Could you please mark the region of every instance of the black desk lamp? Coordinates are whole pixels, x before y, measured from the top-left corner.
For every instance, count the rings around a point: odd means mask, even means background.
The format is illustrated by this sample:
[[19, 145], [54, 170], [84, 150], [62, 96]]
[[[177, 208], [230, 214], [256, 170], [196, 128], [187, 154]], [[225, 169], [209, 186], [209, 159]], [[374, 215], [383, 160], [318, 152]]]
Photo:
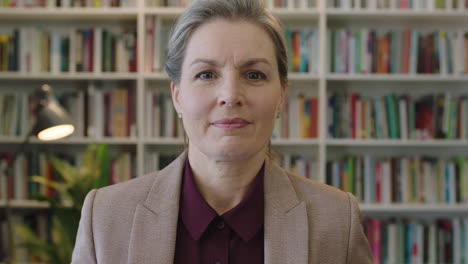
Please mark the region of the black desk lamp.
[[[31, 136], [37, 136], [40, 140], [47, 141], [60, 139], [71, 135], [74, 131], [74, 127], [68, 114], [55, 99], [51, 87], [48, 85], [43, 85], [40, 90], [36, 92], [35, 99], [37, 100], [36, 109], [37, 118], [35, 124], [22, 143], [17, 148], [13, 154], [11, 162], [7, 169], [5, 176], [8, 177], [13, 172], [11, 166], [13, 166], [19, 153], [21, 153], [28, 144]], [[7, 220], [8, 232], [9, 254], [7, 252], [6, 263], [12, 264], [16, 263], [16, 257], [12, 218], [9, 195], [7, 194], [5, 209], [6, 218]]]

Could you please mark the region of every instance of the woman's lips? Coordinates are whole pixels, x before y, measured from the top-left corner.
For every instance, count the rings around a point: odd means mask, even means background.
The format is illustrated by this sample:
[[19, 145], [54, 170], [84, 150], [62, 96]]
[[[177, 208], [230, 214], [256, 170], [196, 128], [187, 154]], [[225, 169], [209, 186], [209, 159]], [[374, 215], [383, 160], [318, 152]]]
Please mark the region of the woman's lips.
[[227, 119], [223, 119], [213, 122], [212, 124], [213, 126], [227, 130], [232, 130], [242, 128], [251, 123], [246, 120], [241, 118], [225, 118]]

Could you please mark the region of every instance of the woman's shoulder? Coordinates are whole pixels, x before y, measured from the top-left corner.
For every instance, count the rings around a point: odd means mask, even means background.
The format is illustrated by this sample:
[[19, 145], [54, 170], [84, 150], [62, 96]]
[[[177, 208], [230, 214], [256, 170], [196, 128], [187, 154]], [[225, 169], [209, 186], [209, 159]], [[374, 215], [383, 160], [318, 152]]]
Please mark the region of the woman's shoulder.
[[124, 182], [111, 185], [101, 188], [96, 191], [95, 199], [95, 204], [98, 203], [99, 205], [110, 206], [118, 206], [133, 205], [144, 201], [158, 174], [158, 170], [154, 172], [150, 173]]

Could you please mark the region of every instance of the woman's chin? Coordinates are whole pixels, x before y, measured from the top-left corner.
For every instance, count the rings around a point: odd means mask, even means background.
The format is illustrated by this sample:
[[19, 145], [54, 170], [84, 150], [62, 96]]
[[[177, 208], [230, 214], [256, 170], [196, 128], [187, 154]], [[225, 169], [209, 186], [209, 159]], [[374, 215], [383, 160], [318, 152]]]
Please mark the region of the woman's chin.
[[259, 153], [258, 149], [247, 148], [243, 148], [240, 144], [236, 146], [226, 146], [217, 150], [213, 151], [213, 155], [214, 159], [218, 161], [233, 162], [245, 161], [250, 159], [254, 156]]
[[247, 140], [238, 138], [229, 138], [227, 141], [225, 137], [215, 142], [206, 142], [203, 144], [197, 144], [192, 140], [190, 148], [197, 149], [197, 152], [204, 153], [204, 157], [205, 156], [214, 161], [221, 162], [235, 162], [246, 161], [254, 157], [266, 149], [266, 145], [261, 145], [258, 140], [253, 141], [248, 139]]

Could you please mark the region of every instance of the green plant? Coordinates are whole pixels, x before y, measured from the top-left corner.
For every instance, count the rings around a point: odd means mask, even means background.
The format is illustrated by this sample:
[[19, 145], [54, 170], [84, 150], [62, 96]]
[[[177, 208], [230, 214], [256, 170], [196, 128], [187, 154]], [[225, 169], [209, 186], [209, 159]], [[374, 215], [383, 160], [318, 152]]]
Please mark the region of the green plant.
[[95, 188], [99, 188], [108, 185], [109, 181], [110, 162], [109, 153], [107, 145], [99, 144], [101, 145], [89, 145], [82, 157], [82, 164], [81, 168], [76, 168], [66, 161], [61, 160], [54, 156], [49, 159], [58, 177], [58, 181], [51, 181], [44, 176], [33, 176], [32, 181], [54, 189], [58, 194], [56, 198], [41, 196], [36, 198], [50, 202], [50, 212], [52, 221], [51, 228], [51, 242], [42, 240], [28, 227], [20, 225], [15, 226], [15, 230], [23, 241], [19, 246], [27, 248], [31, 254], [37, 256], [51, 264], [57, 264], [70, 263], [84, 200], [88, 192]]

